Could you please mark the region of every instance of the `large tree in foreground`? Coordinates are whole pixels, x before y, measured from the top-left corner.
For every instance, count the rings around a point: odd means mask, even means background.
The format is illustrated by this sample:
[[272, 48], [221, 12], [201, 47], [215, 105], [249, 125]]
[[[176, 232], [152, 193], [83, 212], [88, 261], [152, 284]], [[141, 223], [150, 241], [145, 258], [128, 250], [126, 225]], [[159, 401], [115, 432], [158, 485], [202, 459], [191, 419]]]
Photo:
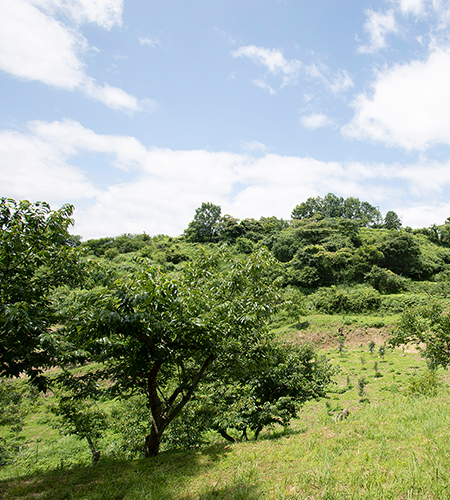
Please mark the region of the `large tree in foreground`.
[[261, 250], [242, 260], [233, 259], [227, 252], [220, 251], [210, 256], [205, 255], [186, 265], [176, 277], [170, 277], [143, 262], [142, 270], [124, 279], [110, 279], [106, 286], [85, 292], [79, 295], [69, 327], [69, 337], [76, 345], [77, 350], [102, 363], [105, 368], [104, 376], [111, 382], [116, 393], [122, 395], [140, 393], [146, 396], [152, 415], [151, 433], [145, 439], [146, 457], [158, 454], [163, 433], [190, 400], [207, 375], [228, 378], [239, 372], [239, 363], [252, 348], [266, 341], [265, 323], [280, 302], [277, 285], [270, 276], [271, 257], [266, 249]]
[[22, 374], [28, 375], [33, 383], [44, 389], [47, 382], [41, 370], [52, 363], [50, 354], [44, 343], [45, 334], [49, 332], [55, 320], [49, 297], [52, 288], [67, 283], [73, 283], [79, 275], [80, 268], [76, 251], [69, 244], [68, 228], [72, 223], [73, 206], [65, 205], [58, 210], [51, 210], [50, 206], [43, 202], [17, 201], [1, 197], [0, 202], [0, 376], [16, 377]]

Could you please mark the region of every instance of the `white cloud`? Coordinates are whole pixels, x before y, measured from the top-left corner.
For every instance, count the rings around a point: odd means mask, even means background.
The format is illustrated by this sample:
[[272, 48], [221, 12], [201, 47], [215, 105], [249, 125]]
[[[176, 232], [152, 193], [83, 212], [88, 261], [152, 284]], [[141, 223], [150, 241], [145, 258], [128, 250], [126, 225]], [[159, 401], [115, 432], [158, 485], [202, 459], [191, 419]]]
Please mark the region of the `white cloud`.
[[389, 145], [399, 146], [408, 150], [423, 150], [435, 144], [450, 144], [450, 69], [450, 50], [436, 50], [424, 61], [414, 61], [408, 64], [398, 65], [379, 74], [373, 85], [372, 95], [360, 94], [354, 102], [355, 114], [351, 122], [342, 129], [344, 135], [361, 140], [381, 141]]
[[271, 95], [276, 95], [277, 93], [277, 91], [271, 86], [264, 81], [259, 79], [254, 79], [252, 82], [254, 85], [266, 91]]
[[[282, 52], [276, 49], [269, 49], [252, 45], [248, 46], [244, 46], [232, 52], [233, 57], [247, 57], [266, 68], [270, 74], [283, 77], [282, 78], [281, 88], [288, 85], [296, 84], [298, 80], [299, 72], [302, 63], [295, 59], [287, 60], [284, 56]], [[259, 86], [268, 90], [272, 95], [276, 92], [262, 80], [255, 80], [254, 83]]]
[[96, 196], [100, 193], [81, 170], [66, 163], [63, 151], [33, 133], [22, 133], [11, 131], [1, 131], [0, 136], [0, 182], [3, 193], [10, 197], [23, 199], [38, 200], [50, 200], [54, 203], [61, 204], [73, 199], [79, 200]]
[[246, 151], [254, 153], [263, 153], [267, 152], [268, 148], [266, 145], [258, 141], [254, 140], [255, 141], [241, 141], [241, 148]]
[[358, 47], [358, 51], [361, 53], [368, 53], [372, 54], [386, 47], [386, 36], [391, 33], [395, 33], [399, 30], [395, 19], [395, 15], [392, 9], [384, 13], [376, 12], [369, 9], [366, 11], [367, 19], [364, 25], [364, 29], [368, 33], [369, 39], [369, 44]]
[[425, 0], [399, 0], [400, 9], [403, 14], [412, 14], [416, 16], [420, 16], [424, 11], [425, 5]]
[[159, 38], [155, 37], [154, 38], [146, 37], [139, 37], [139, 41], [142, 45], [146, 45], [150, 47], [150, 48], [154, 48], [160, 46], [161, 46], [161, 42]]
[[9, 73], [23, 79], [40, 81], [48, 85], [73, 90], [82, 83], [85, 77], [85, 68], [78, 56], [87, 46], [86, 40], [79, 34], [66, 28], [54, 19], [49, 17], [24, 0], [5, 0], [0, 3], [0, 68]]
[[302, 116], [300, 121], [304, 127], [314, 130], [326, 126], [330, 126], [334, 124], [333, 120], [329, 118], [323, 114], [311, 114]]
[[135, 97], [129, 94], [122, 89], [117, 87], [113, 87], [105, 83], [103, 86], [97, 85], [93, 79], [86, 79], [82, 86], [82, 87], [87, 95], [97, 101], [101, 102], [112, 109], [131, 113], [144, 110], [151, 112], [157, 107], [156, 102], [150, 99], [139, 100]]
[[66, 17], [70, 17], [76, 24], [93, 23], [98, 25], [105, 29], [110, 29], [115, 26], [121, 26], [122, 22], [123, 0], [28, 0], [33, 4], [45, 10], [52, 15], [60, 14]]
[[[18, 199], [45, 200], [53, 206], [68, 202], [77, 206], [75, 231], [85, 238], [118, 235], [126, 232], [177, 235], [182, 233], [202, 202], [211, 201], [220, 205], [223, 213], [229, 213], [239, 218], [270, 216], [289, 218], [294, 206], [312, 196], [323, 196], [330, 191], [342, 197], [355, 196], [390, 210], [394, 199], [407, 224], [427, 226], [445, 219], [450, 211], [442, 218], [450, 183], [450, 163], [422, 162], [413, 165], [348, 162], [324, 162], [312, 158], [290, 157], [266, 153], [259, 143], [249, 143], [259, 150], [257, 155], [198, 150], [182, 151], [146, 147], [134, 137], [98, 134], [74, 121], [67, 120], [58, 122], [31, 121], [25, 131], [0, 131], [0, 179], [2, 195]], [[96, 154], [96, 164], [103, 158], [102, 179], [85, 158], [91, 153]], [[414, 221], [409, 216], [418, 205], [431, 207], [424, 216]], [[84, 169], [76, 166], [79, 154], [83, 157]]]
[[[148, 104], [139, 101], [122, 89], [105, 84], [100, 86], [93, 78], [88, 76], [82, 56], [88, 48], [88, 43], [81, 33], [48, 13], [52, 10], [63, 11], [80, 22], [93, 22], [107, 29], [121, 22], [122, 2], [117, 0], [35, 0], [35, 6], [31, 0], [1, 0], [0, 5], [0, 69], [23, 80], [39, 81], [47, 85], [70, 91], [79, 91], [113, 109], [132, 112], [148, 108]], [[36, 5], [46, 9], [41, 11]]]
[[329, 86], [331, 91], [336, 94], [338, 93], [347, 91], [350, 88], [354, 86], [353, 81], [349, 74], [345, 71], [339, 71], [334, 78], [334, 79]]

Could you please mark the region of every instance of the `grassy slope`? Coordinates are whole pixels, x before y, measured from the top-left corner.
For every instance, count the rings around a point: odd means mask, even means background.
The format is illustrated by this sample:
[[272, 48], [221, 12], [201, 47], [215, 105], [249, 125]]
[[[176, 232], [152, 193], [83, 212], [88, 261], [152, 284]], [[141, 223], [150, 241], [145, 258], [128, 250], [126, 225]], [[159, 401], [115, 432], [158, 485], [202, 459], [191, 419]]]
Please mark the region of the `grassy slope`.
[[[288, 329], [288, 336], [294, 341], [313, 336], [340, 370], [328, 399], [308, 403], [288, 431], [276, 429], [258, 441], [231, 445], [220, 442], [197, 451], [164, 453], [154, 459], [126, 461], [104, 461], [93, 467], [86, 465], [61, 468], [62, 463], [68, 463], [70, 454], [77, 454], [78, 460], [85, 464], [90, 463], [86, 446], [68, 438], [60, 439], [49, 431], [43, 414], [35, 415], [31, 427], [34, 437], [41, 440], [35, 461], [30, 459], [19, 468], [6, 468], [1, 471], [0, 498], [85, 499], [288, 499], [403, 499], [450, 499], [450, 392], [447, 387], [446, 372], [439, 372], [444, 383], [438, 396], [415, 398], [405, 396], [404, 391], [411, 377], [421, 375], [426, 365], [415, 352], [389, 351], [383, 359], [377, 354], [384, 335], [383, 331], [351, 324], [345, 327], [346, 341], [343, 352], [337, 352], [338, 341], [330, 332], [337, 325], [317, 318], [307, 330]], [[336, 422], [333, 417], [344, 408], [351, 410], [348, 419]], [[363, 377], [367, 383], [363, 398], [358, 393], [358, 382]], [[372, 338], [377, 344], [374, 356], [369, 353], [368, 345]], [[375, 377], [375, 362], [382, 377]], [[53, 439], [53, 445], [46, 444]]]

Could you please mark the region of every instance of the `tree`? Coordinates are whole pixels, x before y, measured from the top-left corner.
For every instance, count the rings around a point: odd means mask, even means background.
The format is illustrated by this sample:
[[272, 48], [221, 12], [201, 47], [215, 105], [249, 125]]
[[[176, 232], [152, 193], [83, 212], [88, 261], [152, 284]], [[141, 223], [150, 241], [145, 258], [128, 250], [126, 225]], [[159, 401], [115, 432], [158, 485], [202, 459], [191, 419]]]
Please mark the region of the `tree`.
[[388, 269], [399, 275], [412, 276], [420, 275], [422, 270], [421, 253], [420, 246], [417, 239], [414, 236], [403, 231], [399, 232], [395, 231], [391, 231], [386, 239], [378, 245], [378, 249], [383, 253], [383, 258], [381, 261], [381, 267]]
[[32, 408], [36, 402], [38, 393], [35, 388], [29, 386], [21, 382], [6, 380], [2, 379], [0, 382], [0, 427], [1, 431], [0, 442], [0, 465], [4, 465], [24, 443], [17, 438], [22, 429], [27, 414]]
[[393, 211], [388, 211], [384, 219], [383, 227], [387, 229], [401, 230], [402, 224], [400, 217]]
[[221, 211], [221, 207], [210, 202], [204, 203], [200, 207], [196, 209], [196, 213], [193, 221], [190, 222], [185, 232], [186, 235], [189, 240], [195, 242], [204, 242], [215, 241], [218, 231], [217, 225], [220, 220]]
[[323, 216], [322, 212], [323, 208], [323, 201], [321, 197], [314, 198], [310, 197], [304, 202], [294, 208], [291, 215], [292, 219], [296, 219], [300, 220], [306, 218], [321, 219]]
[[403, 313], [399, 322], [392, 334], [389, 341], [390, 345], [397, 346], [415, 343], [433, 369], [439, 366], [446, 368], [450, 365], [450, 313], [444, 311], [442, 305], [435, 301], [431, 301], [423, 306], [415, 306], [407, 310]]
[[350, 197], [346, 199], [337, 196], [332, 193], [328, 193], [325, 197], [308, 198], [307, 201], [300, 204], [295, 207], [292, 213], [292, 220], [309, 218], [315, 220], [320, 220], [323, 218], [342, 218], [355, 220], [359, 222], [360, 226], [378, 227], [382, 219], [381, 215], [377, 208], [366, 202], [361, 202], [358, 198]]
[[249, 358], [241, 360], [238, 384], [226, 384], [223, 379], [212, 381], [208, 397], [214, 422], [213, 427], [226, 439], [232, 442], [236, 440], [228, 433], [229, 428], [242, 432], [243, 437], [247, 439], [247, 430], [252, 431], [256, 440], [263, 428], [277, 424], [286, 427], [292, 418], [296, 417], [299, 406], [309, 400], [325, 396], [327, 387], [331, 381], [333, 370], [324, 356], [319, 356], [311, 344], [295, 345], [284, 343], [270, 342], [264, 345], [258, 345], [251, 354], [253, 364]]
[[54, 393], [57, 397], [57, 404], [50, 408], [57, 418], [54, 426], [59, 429], [61, 435], [73, 435], [80, 439], [86, 439], [92, 454], [92, 463], [95, 464], [100, 458], [100, 451], [96, 449], [95, 443], [97, 439], [102, 438], [102, 433], [107, 427], [106, 415], [98, 406], [96, 401], [100, 392], [95, 383], [95, 378], [91, 377], [89, 373], [83, 376], [75, 377], [65, 370], [58, 378], [57, 389]]
[[102, 363], [106, 366], [105, 377], [112, 383], [117, 394], [141, 393], [146, 396], [152, 415], [151, 433], [145, 439], [146, 457], [158, 454], [163, 433], [190, 400], [206, 376], [231, 376], [235, 371], [242, 352], [263, 341], [266, 336], [265, 322], [280, 302], [278, 286], [268, 273], [273, 260], [265, 248], [241, 260], [236, 260], [223, 250], [209, 256], [204, 255], [186, 264], [176, 276], [171, 278], [143, 261], [142, 269], [125, 278], [111, 278], [104, 287], [86, 291], [78, 296], [68, 327], [68, 337], [78, 352], [85, 352], [88, 358]]
[[48, 295], [53, 287], [78, 281], [82, 274], [77, 252], [73, 247], [67, 228], [73, 223], [71, 217], [74, 207], [66, 204], [58, 210], [51, 210], [49, 205], [44, 202], [31, 203], [27, 201], [17, 201], [1, 197], [0, 202], [0, 376], [16, 377], [24, 373], [30, 377], [32, 382], [42, 389], [46, 388], [46, 380], [42, 373], [43, 368], [50, 366], [52, 362], [50, 353], [45, 344], [45, 334], [49, 332], [55, 318]]

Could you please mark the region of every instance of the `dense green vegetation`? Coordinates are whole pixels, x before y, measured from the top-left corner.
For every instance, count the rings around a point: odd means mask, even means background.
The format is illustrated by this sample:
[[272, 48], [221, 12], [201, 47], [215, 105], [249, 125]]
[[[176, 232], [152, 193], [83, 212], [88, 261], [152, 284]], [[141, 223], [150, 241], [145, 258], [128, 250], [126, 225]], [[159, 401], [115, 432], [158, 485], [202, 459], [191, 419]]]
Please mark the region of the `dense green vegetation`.
[[[44, 498], [243, 498], [444, 498], [444, 471], [448, 469], [446, 448], [440, 447], [431, 471], [428, 456], [431, 434], [427, 429], [444, 425], [448, 400], [444, 371], [450, 361], [450, 320], [447, 312], [450, 290], [450, 223], [421, 229], [404, 228], [394, 211], [383, 216], [367, 202], [332, 195], [309, 199], [293, 209], [291, 221], [273, 217], [241, 220], [222, 214], [219, 206], [204, 202], [181, 237], [128, 235], [84, 241], [69, 234], [71, 206], [53, 212], [48, 205], [1, 199], [0, 406], [0, 458], [3, 477], [35, 472], [45, 485], [58, 475], [75, 484], [84, 469], [43, 473], [48, 470], [93, 462], [104, 477], [114, 476], [118, 460], [154, 457], [162, 449], [164, 456], [146, 464], [128, 462], [123, 470], [142, 479], [126, 488], [113, 484], [107, 497], [93, 475], [78, 492], [44, 486]], [[396, 446], [422, 458], [407, 482], [399, 481], [409, 462], [393, 468], [392, 479], [382, 486], [383, 471], [393, 467]], [[408, 409], [419, 396], [437, 409], [433, 422]], [[9, 498], [26, 497], [28, 478], [8, 490]], [[423, 423], [407, 439], [400, 434], [408, 419]], [[246, 462], [249, 452], [262, 465], [268, 480]], [[154, 475], [156, 466], [165, 472], [155, 480], [141, 478], [146, 469]], [[421, 345], [421, 355], [403, 350], [410, 343]], [[242, 471], [242, 477], [220, 478], [233, 468]], [[180, 474], [170, 474], [170, 462], [180, 462]], [[294, 482], [290, 455], [301, 472]], [[364, 470], [371, 470], [371, 479], [356, 478]], [[390, 412], [392, 419], [388, 426], [382, 412]], [[188, 460], [198, 461], [198, 469], [188, 467]], [[345, 439], [347, 453], [337, 450]], [[363, 462], [359, 461], [361, 448], [366, 450]]]

